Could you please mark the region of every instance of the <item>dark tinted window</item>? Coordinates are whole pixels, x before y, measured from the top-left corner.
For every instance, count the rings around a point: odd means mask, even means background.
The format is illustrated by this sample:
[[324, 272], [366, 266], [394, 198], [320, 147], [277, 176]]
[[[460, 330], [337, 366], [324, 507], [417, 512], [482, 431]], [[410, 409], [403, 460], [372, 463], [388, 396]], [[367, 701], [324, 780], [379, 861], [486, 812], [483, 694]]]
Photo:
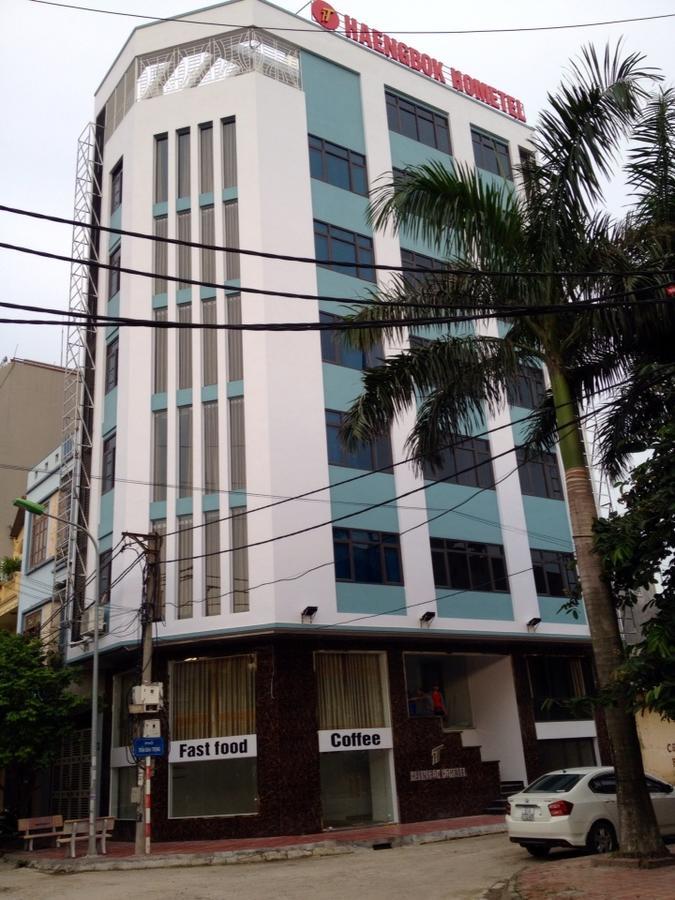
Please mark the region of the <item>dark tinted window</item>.
[[546, 391], [542, 369], [531, 366], [522, 366], [520, 372], [509, 386], [507, 391], [509, 404], [528, 409], [536, 409], [544, 399]]
[[118, 293], [120, 289], [120, 273], [119, 269], [121, 264], [121, 251], [118, 246], [111, 254], [109, 258], [108, 281], [108, 299], [110, 299]]
[[575, 591], [578, 585], [578, 579], [573, 554], [545, 550], [531, 549], [531, 554], [533, 571], [537, 593], [544, 596], [564, 597]]
[[338, 435], [344, 419], [344, 414], [338, 411], [326, 410], [326, 423], [328, 450], [328, 464], [368, 470], [381, 469], [392, 465], [391, 445], [389, 436], [383, 436], [370, 444], [362, 445], [354, 450], [346, 448]]
[[509, 591], [503, 548], [497, 545], [437, 538], [431, 538], [430, 542], [435, 586], [466, 590], [505, 592]]
[[399, 539], [397, 534], [354, 529], [333, 528], [335, 571], [336, 580], [366, 583], [391, 584], [403, 584]]
[[373, 242], [370, 237], [315, 220], [314, 224], [315, 246], [315, 252], [317, 259], [322, 261], [316, 264], [343, 274], [374, 282], [376, 278], [372, 266], [374, 262]]
[[[322, 361], [360, 370], [377, 366], [383, 358], [383, 352], [381, 346], [377, 345], [366, 351], [352, 347], [344, 340], [344, 332], [325, 330], [321, 332]], [[321, 312], [320, 321], [326, 323], [336, 323], [342, 321], [341, 317]]]
[[364, 155], [357, 152], [314, 136], [310, 134], [309, 139], [310, 171], [312, 177], [349, 191], [363, 195], [367, 194], [366, 160]]
[[442, 456], [438, 465], [434, 467], [428, 463], [424, 463], [423, 470], [424, 478], [429, 481], [441, 480], [471, 487], [490, 488], [494, 487], [494, 479], [492, 470], [489, 440], [469, 437], [456, 437], [451, 440], [452, 445], [442, 452]]
[[435, 111], [387, 91], [385, 95], [386, 100], [388, 123], [390, 130], [450, 154], [451, 150], [447, 115]]
[[118, 384], [118, 357], [119, 343], [117, 337], [106, 345], [105, 376], [105, 394], [109, 393]]
[[526, 456], [525, 450], [519, 448], [517, 455], [519, 476], [522, 494], [560, 500], [564, 499], [560, 474], [556, 454], [552, 453], [535, 454], [531, 453]]
[[120, 161], [111, 174], [111, 214], [121, 205], [122, 201], [123, 175], [123, 171], [122, 162]]
[[556, 773], [543, 776], [525, 788], [524, 793], [565, 793], [570, 791], [584, 777], [583, 774], [573, 773]]
[[476, 130], [472, 128], [471, 133], [476, 167], [507, 179], [512, 180], [512, 174], [509, 153], [508, 143], [497, 138]]

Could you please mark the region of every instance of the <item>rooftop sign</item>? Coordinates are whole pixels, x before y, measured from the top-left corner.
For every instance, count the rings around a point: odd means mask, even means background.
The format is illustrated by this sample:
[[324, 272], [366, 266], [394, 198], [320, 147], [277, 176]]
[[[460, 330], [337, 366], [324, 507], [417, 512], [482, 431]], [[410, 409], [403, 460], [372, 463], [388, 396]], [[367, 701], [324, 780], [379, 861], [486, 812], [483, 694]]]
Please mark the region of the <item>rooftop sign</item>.
[[371, 28], [348, 15], [342, 14], [342, 29], [340, 30], [340, 14], [328, 3], [323, 0], [314, 0], [311, 8], [312, 16], [317, 23], [327, 30], [339, 31], [347, 38], [406, 66], [442, 84], [447, 84], [446, 72], [449, 76], [452, 88], [478, 100], [521, 121], [526, 122], [524, 109], [521, 101], [483, 82], [456, 69], [445, 67], [442, 62], [380, 31]]

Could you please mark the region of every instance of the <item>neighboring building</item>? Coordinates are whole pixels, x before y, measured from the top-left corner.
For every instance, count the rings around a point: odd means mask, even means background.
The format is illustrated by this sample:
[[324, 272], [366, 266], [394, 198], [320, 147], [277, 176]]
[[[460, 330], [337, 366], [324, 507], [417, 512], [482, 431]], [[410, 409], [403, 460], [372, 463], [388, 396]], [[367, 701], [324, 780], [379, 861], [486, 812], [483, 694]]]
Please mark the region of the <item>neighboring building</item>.
[[30, 360], [12, 359], [0, 364], [0, 487], [0, 556], [12, 555], [12, 540], [9, 533], [15, 516], [13, 500], [24, 493], [27, 470], [60, 442], [63, 428], [64, 382], [64, 370], [59, 367]]
[[10, 530], [10, 538], [12, 542], [12, 553], [0, 559], [0, 630], [14, 632], [17, 628], [17, 620], [18, 604], [21, 576], [21, 563], [23, 543], [23, 529], [24, 515], [22, 510], [15, 510], [15, 518]]
[[[330, 334], [106, 328], [96, 333], [89, 527], [100, 539], [101, 595], [108, 623], [101, 644], [107, 695], [103, 727], [101, 808], [132, 824], [137, 814], [129, 799], [137, 777], [129, 753], [128, 689], [139, 680], [141, 567], [118, 548], [123, 533], [156, 530], [164, 536], [164, 621], [157, 624], [152, 676], [166, 685], [163, 729], [171, 748], [153, 776], [153, 828], [160, 839], [309, 832], [358, 823], [406, 821], [479, 813], [500, 791], [500, 782], [526, 780], [551, 767], [599, 761], [603, 742], [593, 721], [570, 721], [570, 710], [543, 701], [582, 695], [591, 681], [590, 644], [583, 610], [577, 621], [559, 610], [574, 579], [570, 566], [572, 543], [557, 456], [517, 467], [512, 448], [545, 381], [541, 370], [525, 370], [506, 407], [475, 432], [507, 426], [483, 438], [471, 434], [445, 463], [443, 484], [429, 485], [403, 461], [410, 416], [367, 452], [347, 453], [335, 437], [343, 414], [360, 390], [363, 355], [346, 348]], [[352, 37], [333, 34], [260, 0], [241, 0], [208, 9], [209, 24], [155, 23], [135, 29], [96, 93], [101, 175], [101, 224], [165, 237], [351, 263], [351, 270], [182, 247], [110, 235], [101, 238], [100, 259], [114, 267], [98, 276], [98, 312], [182, 323], [330, 322], [380, 279], [371, 265], [434, 267], [439, 252], [417, 240], [373, 231], [366, 222], [367, 192], [381, 174], [426, 160], [476, 164], [485, 179], [509, 186], [531, 136], [518, 101], [375, 31], [346, 22]], [[67, 658], [88, 663], [92, 648], [74, 610]], [[152, 281], [118, 272], [117, 265], [158, 273]], [[290, 298], [246, 292], [245, 288], [290, 292]], [[191, 278], [225, 287], [190, 286]], [[297, 293], [338, 299], [294, 299]]]

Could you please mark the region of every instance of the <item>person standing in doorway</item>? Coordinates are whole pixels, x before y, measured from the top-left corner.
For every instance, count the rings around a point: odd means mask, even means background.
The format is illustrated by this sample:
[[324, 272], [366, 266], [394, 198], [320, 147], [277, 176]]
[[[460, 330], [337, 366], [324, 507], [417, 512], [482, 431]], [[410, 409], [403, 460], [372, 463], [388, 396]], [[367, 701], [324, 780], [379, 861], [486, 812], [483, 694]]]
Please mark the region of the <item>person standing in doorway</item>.
[[432, 689], [431, 696], [433, 711], [434, 716], [446, 717], [447, 713], [446, 706], [439, 685], [435, 684]]

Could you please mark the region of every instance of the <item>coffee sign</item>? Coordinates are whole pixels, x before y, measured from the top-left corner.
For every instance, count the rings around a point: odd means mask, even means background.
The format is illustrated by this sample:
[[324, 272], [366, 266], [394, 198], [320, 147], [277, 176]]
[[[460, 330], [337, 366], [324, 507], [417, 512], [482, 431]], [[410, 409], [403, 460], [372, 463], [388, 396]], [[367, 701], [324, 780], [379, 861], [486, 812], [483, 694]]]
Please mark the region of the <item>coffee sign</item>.
[[170, 747], [169, 758], [169, 763], [186, 762], [200, 762], [252, 757], [257, 756], [257, 738], [255, 734], [228, 736], [195, 740], [173, 740]]
[[323, 0], [314, 0], [311, 9], [312, 16], [317, 23], [327, 30], [339, 32], [345, 37], [371, 50], [400, 63], [442, 84], [447, 84], [446, 73], [450, 76], [451, 87], [521, 121], [526, 122], [525, 110], [521, 101], [494, 87], [456, 69], [446, 67], [442, 62], [415, 48], [359, 21], [346, 14], [342, 14], [342, 27], [340, 31], [340, 14], [328, 3]]
[[391, 728], [381, 728], [377, 729], [354, 729], [322, 730], [318, 732], [320, 752], [329, 752], [363, 750], [391, 749], [393, 745]]

